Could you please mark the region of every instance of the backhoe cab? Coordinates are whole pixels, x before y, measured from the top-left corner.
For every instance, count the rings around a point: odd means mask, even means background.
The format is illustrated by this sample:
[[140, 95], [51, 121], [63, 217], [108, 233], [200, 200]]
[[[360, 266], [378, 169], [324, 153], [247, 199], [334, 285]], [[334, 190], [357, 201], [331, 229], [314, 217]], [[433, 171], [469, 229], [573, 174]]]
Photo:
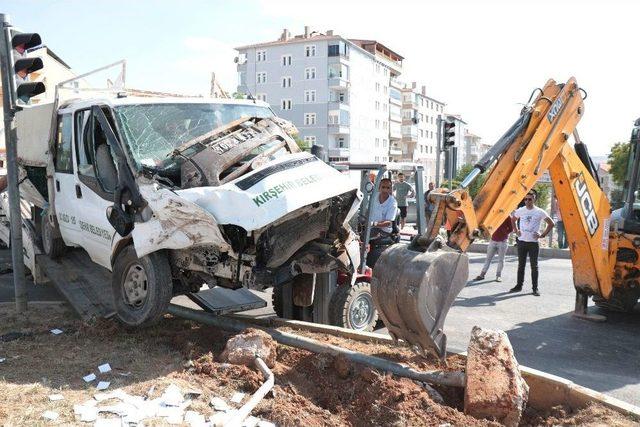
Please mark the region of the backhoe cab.
[[[634, 205], [639, 184], [637, 147], [638, 131], [634, 128], [626, 209], [621, 212], [622, 221], [616, 221], [610, 233], [611, 213], [608, 199], [600, 188], [595, 169], [575, 127], [584, 112], [585, 92], [579, 88], [575, 79], [571, 78], [563, 85], [550, 80], [540, 89], [536, 89], [518, 119], [478, 163], [457, 189], [451, 191], [441, 188], [430, 192], [430, 200], [436, 205], [425, 233], [406, 245], [398, 244], [383, 253], [373, 274], [372, 289], [376, 306], [392, 337], [402, 339], [423, 353], [434, 353], [441, 357], [446, 355], [446, 336], [443, 330], [444, 320], [457, 295], [466, 284], [468, 277], [468, 258], [464, 253], [475, 238], [489, 238], [493, 232], [508, 216], [545, 171], [549, 171], [565, 226], [572, 258], [574, 283], [577, 292], [575, 315], [593, 319], [586, 310], [588, 296], [593, 296], [596, 303], [619, 309], [631, 308], [638, 298], [638, 266], [640, 242]], [[476, 177], [486, 171], [489, 175], [473, 201], [466, 189]], [[437, 233], [446, 218], [452, 225], [452, 233], [446, 242]]]

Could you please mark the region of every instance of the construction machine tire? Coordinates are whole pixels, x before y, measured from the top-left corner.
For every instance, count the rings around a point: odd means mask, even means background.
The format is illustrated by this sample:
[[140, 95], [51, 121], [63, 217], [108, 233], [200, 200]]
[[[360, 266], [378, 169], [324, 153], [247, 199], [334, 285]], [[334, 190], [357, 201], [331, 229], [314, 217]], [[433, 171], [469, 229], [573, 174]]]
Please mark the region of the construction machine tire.
[[138, 259], [133, 246], [126, 246], [117, 256], [114, 264], [112, 278], [112, 288], [117, 319], [125, 326], [134, 328], [150, 326], [157, 322], [167, 311], [169, 303], [173, 296], [172, 277], [171, 270], [166, 253], [162, 251], [152, 253]]
[[48, 213], [41, 216], [41, 242], [44, 253], [52, 259], [59, 259], [66, 252], [67, 248], [58, 230], [51, 222]]
[[329, 319], [332, 325], [360, 331], [373, 332], [378, 319], [378, 313], [375, 306], [371, 292], [371, 284], [365, 281], [359, 281], [352, 286], [348, 284], [338, 286], [331, 299], [329, 309]]
[[410, 246], [405, 244], [395, 244], [382, 253], [373, 270], [371, 289], [376, 307], [392, 338], [403, 340], [425, 357], [432, 353], [444, 360], [446, 353], [446, 336], [442, 330], [446, 316], [457, 295], [466, 284], [468, 277], [468, 258], [466, 254], [448, 247], [442, 238], [436, 237], [427, 248]]
[[640, 289], [630, 289], [614, 288], [609, 299], [605, 299], [600, 296], [593, 295], [593, 300], [596, 306], [610, 311], [619, 312], [632, 312], [640, 297]]

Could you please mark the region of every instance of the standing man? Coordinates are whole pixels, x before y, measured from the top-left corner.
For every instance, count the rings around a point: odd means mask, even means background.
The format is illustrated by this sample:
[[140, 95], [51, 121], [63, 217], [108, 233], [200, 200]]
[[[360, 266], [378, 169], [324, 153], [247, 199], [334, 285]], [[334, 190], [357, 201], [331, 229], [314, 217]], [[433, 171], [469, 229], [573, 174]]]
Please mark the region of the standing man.
[[433, 182], [429, 182], [428, 186], [428, 190], [424, 193], [425, 211], [426, 220], [427, 224], [429, 221], [434, 208], [435, 204], [429, 201], [429, 196], [430, 192], [434, 189], [434, 184]]
[[507, 251], [508, 245], [507, 239], [513, 228], [511, 217], [509, 215], [495, 231], [487, 248], [486, 260], [481, 272], [474, 280], [476, 281], [485, 279], [485, 276], [490, 266], [492, 259], [497, 251], [498, 255], [498, 263], [495, 281], [502, 282], [501, 273], [503, 269], [505, 255]]
[[379, 192], [378, 196], [374, 201], [370, 218], [373, 226], [387, 233], [392, 233], [392, 226], [396, 216], [397, 206], [395, 198], [391, 195], [392, 191], [392, 181], [388, 178], [384, 178], [380, 181], [379, 188]]
[[398, 181], [393, 185], [393, 190], [395, 193], [395, 198], [397, 202], [397, 205], [400, 211], [400, 230], [402, 230], [406, 224], [407, 210], [408, 203], [407, 202], [407, 197], [415, 197], [415, 192], [413, 188], [409, 183], [405, 182], [405, 176], [401, 171], [397, 176]]
[[[524, 197], [525, 206], [517, 209], [512, 218], [513, 227], [519, 239], [518, 246], [518, 261], [517, 284], [508, 292], [517, 292], [521, 291], [523, 286], [525, 265], [527, 256], [529, 256], [531, 267], [531, 273], [533, 293], [534, 296], [540, 296], [538, 288], [538, 264], [539, 244], [538, 240], [547, 236], [554, 226], [554, 222], [544, 210], [534, 205], [536, 197], [531, 191]], [[543, 219], [546, 223], [546, 228], [542, 234], [539, 233], [540, 225]]]

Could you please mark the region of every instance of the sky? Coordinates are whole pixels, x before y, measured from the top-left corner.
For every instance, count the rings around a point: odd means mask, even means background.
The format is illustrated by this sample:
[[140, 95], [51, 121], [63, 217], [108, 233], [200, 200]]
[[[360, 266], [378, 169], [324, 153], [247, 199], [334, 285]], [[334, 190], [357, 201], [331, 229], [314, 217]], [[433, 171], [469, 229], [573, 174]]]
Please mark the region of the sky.
[[211, 72], [215, 71], [221, 85], [233, 92], [237, 83], [234, 47], [277, 39], [285, 27], [295, 34], [302, 33], [305, 25], [322, 32], [332, 29], [345, 38], [375, 39], [404, 56], [402, 80], [426, 86], [429, 95], [447, 104], [447, 112], [461, 115], [471, 131], [490, 143], [495, 142], [517, 118], [533, 89], [543, 86], [549, 78], [563, 82], [573, 75], [587, 94], [584, 117], [578, 125], [581, 138], [588, 146], [592, 155], [607, 155], [613, 143], [628, 141], [634, 120], [640, 116], [639, 37], [640, 2], [617, 0], [600, 1], [538, 0], [484, 1], [478, 0], [418, 1], [333, 1], [247, 0], [243, 1], [59, 0], [2, 0], [0, 12], [9, 14], [14, 25], [23, 31], [39, 32], [45, 44], [73, 68], [76, 73], [82, 73], [121, 59], [127, 59], [127, 87], [199, 95], [208, 95]]

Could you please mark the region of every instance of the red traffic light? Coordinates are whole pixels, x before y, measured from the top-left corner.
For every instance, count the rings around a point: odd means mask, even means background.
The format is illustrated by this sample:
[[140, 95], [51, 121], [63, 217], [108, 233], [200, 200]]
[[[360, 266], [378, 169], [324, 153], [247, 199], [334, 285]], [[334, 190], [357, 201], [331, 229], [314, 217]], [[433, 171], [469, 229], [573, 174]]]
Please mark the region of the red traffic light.
[[28, 49], [42, 44], [41, 38], [38, 33], [16, 33], [12, 38], [12, 46], [18, 53], [22, 54]]

